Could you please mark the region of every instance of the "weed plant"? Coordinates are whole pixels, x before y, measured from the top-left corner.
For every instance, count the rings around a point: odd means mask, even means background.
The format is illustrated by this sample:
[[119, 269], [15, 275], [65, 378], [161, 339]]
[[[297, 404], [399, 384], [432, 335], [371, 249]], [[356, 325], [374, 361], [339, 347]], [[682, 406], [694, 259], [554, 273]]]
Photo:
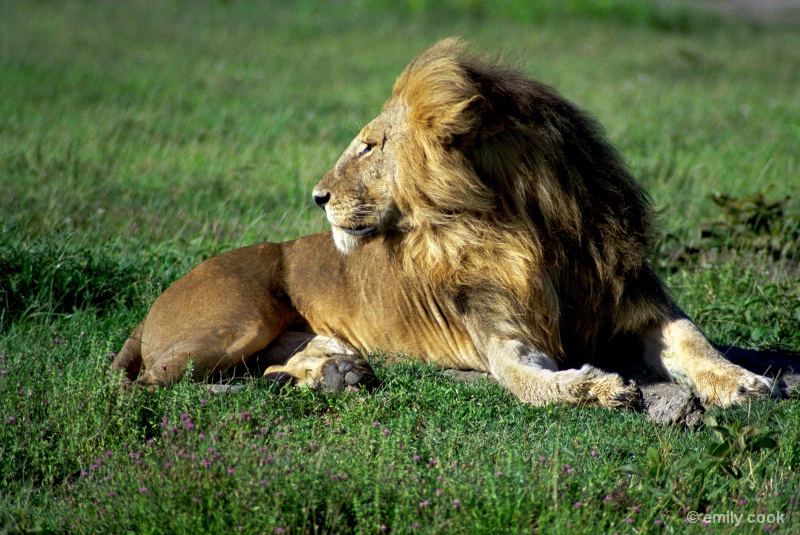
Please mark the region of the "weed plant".
[[736, 533], [797, 532], [800, 479], [800, 400], [768, 401], [714, 413], [707, 425], [694, 430], [655, 427], [640, 413], [524, 406], [490, 382], [456, 383], [420, 364], [384, 365], [381, 354], [370, 356], [383, 383], [377, 391], [330, 395], [250, 380], [239, 393], [214, 393], [209, 386], [184, 381], [167, 390], [126, 393], [105, 373], [113, 356], [161, 290], [202, 259], [245, 244], [289, 239], [327, 228], [309, 191], [361, 126], [378, 111], [399, 71], [419, 51], [446, 35], [461, 35], [555, 87], [597, 116], [654, 199], [665, 236], [653, 258], [679, 302], [716, 342], [800, 351], [800, 275], [797, 268], [800, 52], [796, 27], [758, 26], [647, 2], [496, 2], [492, 0], [298, 2], [76, 1], [3, 3], [0, 7], [0, 533], [667, 533], [732, 532], [731, 524], [688, 520], [689, 513], [753, 515]]

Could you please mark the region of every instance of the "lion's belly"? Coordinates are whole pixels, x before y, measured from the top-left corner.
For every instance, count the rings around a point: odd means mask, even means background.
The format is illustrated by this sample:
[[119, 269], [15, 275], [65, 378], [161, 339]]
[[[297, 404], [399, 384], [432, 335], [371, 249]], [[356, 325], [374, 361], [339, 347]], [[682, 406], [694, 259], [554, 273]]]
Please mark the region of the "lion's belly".
[[335, 250], [329, 233], [322, 233], [284, 244], [287, 289], [294, 306], [314, 333], [335, 337], [363, 351], [402, 354], [446, 368], [488, 371], [487, 363], [477, 350], [453, 303], [439, 298], [403, 274], [390, 260], [380, 240], [374, 240], [346, 256]]

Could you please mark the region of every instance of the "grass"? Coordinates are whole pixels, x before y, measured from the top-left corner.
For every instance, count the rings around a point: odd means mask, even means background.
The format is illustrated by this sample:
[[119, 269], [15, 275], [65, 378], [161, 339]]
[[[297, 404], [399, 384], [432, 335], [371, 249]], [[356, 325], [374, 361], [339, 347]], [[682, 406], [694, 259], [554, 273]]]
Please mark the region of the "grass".
[[[310, 190], [362, 125], [379, 111], [396, 75], [417, 52], [444, 36], [458, 34], [520, 66], [597, 115], [655, 201], [666, 236], [654, 259], [680, 303], [715, 341], [752, 347], [800, 350], [800, 276], [797, 269], [797, 199], [790, 198], [799, 188], [800, 53], [797, 28], [717, 21], [710, 16], [618, 1], [559, 4], [454, 0], [391, 2], [89, 2], [59, 2], [6, 2], [0, 10], [0, 532], [231, 532], [240, 527], [243, 533], [410, 532], [668, 533], [726, 531], [728, 524], [685, 524], [687, 513], [785, 514], [783, 521], [741, 523], [743, 532], [794, 532], [800, 521], [796, 500], [800, 467], [798, 399], [759, 403], [713, 414], [743, 439], [767, 432], [776, 444], [737, 454], [709, 427], [692, 430], [653, 427], [641, 414], [522, 405], [495, 385], [452, 383], [433, 369], [413, 364], [375, 367], [385, 384], [374, 394], [326, 395], [253, 382], [237, 395], [211, 395], [207, 386], [184, 382], [168, 390], [123, 394], [105, 375], [110, 359], [159, 292], [202, 258], [257, 241], [287, 239], [327, 228], [310, 201]], [[716, 193], [769, 210], [769, 232], [708, 197]], [[730, 473], [714, 462], [721, 450], [736, 469]]]

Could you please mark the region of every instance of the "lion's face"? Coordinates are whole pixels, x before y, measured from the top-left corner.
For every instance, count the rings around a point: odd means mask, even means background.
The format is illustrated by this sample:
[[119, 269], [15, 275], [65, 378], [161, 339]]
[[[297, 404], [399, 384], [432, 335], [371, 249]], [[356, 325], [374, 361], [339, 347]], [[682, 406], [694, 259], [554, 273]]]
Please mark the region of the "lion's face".
[[364, 127], [343, 153], [334, 167], [323, 176], [314, 189], [313, 194], [315, 202], [324, 210], [331, 225], [336, 246], [342, 252], [349, 253], [371, 237], [392, 230], [400, 218], [394, 199], [396, 176], [398, 168], [397, 155], [405, 137], [403, 129], [398, 127], [401, 110], [397, 107], [388, 107], [376, 118]]

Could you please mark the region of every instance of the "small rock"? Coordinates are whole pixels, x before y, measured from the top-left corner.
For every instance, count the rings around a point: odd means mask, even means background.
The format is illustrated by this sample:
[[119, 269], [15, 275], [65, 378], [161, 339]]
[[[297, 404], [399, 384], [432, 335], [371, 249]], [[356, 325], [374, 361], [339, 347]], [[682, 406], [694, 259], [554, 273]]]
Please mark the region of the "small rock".
[[648, 420], [659, 425], [684, 425], [688, 427], [696, 427], [700, 422], [704, 409], [699, 400], [691, 391], [677, 384], [669, 382], [655, 382], [641, 387], [644, 400], [644, 406]]

